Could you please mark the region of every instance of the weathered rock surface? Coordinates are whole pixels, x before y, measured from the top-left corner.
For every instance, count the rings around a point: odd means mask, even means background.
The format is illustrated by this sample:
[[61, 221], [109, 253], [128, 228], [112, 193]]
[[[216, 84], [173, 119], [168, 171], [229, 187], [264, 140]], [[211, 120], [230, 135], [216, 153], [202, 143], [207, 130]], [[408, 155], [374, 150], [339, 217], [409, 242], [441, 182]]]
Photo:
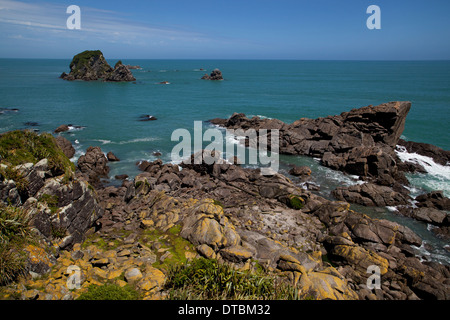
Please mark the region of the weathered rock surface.
[[92, 51], [87, 50], [74, 56], [74, 57], [70, 65], [70, 74], [63, 72], [60, 77], [65, 80], [78, 80], [91, 81], [100, 80], [117, 82], [118, 81], [134, 81], [136, 80], [128, 68], [121, 63], [122, 62], [116, 64], [115, 68], [113, 68], [108, 64], [100, 50]]
[[293, 175], [294, 176], [310, 176], [312, 172], [310, 168], [306, 166], [294, 166], [293, 168], [289, 170], [289, 174]]
[[55, 138], [58, 145], [64, 153], [66, 157], [70, 159], [71, 158], [75, 155], [75, 150], [71, 142], [64, 137], [62, 136], [58, 136]]
[[31, 218], [31, 222], [38, 234], [49, 242], [56, 242], [59, 249], [71, 248], [74, 243], [81, 243], [85, 238], [88, 231], [102, 215], [103, 210], [100, 206], [96, 193], [85, 181], [67, 179], [67, 176], [54, 175], [49, 168], [48, 159], [43, 159], [35, 164], [27, 163], [17, 166], [13, 170], [20, 174], [23, 179], [21, 183], [23, 190], [18, 191], [18, 183], [12, 180], [4, 181], [0, 180], [0, 200], [5, 204], [10, 204], [22, 208], [27, 211]]
[[80, 171], [87, 179], [91, 184], [95, 185], [99, 185], [100, 178], [107, 177], [109, 172], [109, 168], [107, 165], [108, 160], [102, 151], [100, 147], [89, 147], [84, 155], [80, 156], [77, 163], [77, 166]]
[[108, 161], [113, 162], [121, 161], [120, 160], [114, 153], [110, 151], [111, 152], [108, 152], [106, 156]]
[[445, 210], [450, 211], [450, 198], [444, 196], [443, 192], [441, 191], [434, 191], [429, 193], [417, 196], [415, 199], [418, 203], [417, 204], [418, 207], [423, 207], [434, 208], [440, 210]]
[[372, 183], [366, 183], [362, 184], [359, 184], [347, 187], [339, 187], [332, 192], [333, 196], [338, 200], [341, 200], [366, 206], [377, 206], [381, 207], [388, 206], [404, 205], [408, 204], [408, 199], [409, 197], [393, 190], [389, 187], [377, 185]]

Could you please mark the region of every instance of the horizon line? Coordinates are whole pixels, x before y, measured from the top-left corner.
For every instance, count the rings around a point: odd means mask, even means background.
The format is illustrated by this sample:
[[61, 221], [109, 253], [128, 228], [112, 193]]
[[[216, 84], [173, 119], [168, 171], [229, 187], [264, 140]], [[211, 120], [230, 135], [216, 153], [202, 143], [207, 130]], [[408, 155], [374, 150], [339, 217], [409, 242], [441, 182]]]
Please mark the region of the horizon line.
[[[212, 61], [216, 60], [229, 61], [334, 61], [375, 62], [420, 62], [424, 61], [429, 62], [437, 62], [450, 61], [450, 58], [446, 59], [434, 59], [430, 58], [426, 59], [305, 59], [283, 58], [122, 58], [110, 57], [107, 59], [118, 60], [180, 60], [193, 61], [197, 60]], [[0, 59], [9, 60], [68, 60], [74, 58], [49, 58], [29, 57], [25, 58], [7, 57], [0, 57]]]

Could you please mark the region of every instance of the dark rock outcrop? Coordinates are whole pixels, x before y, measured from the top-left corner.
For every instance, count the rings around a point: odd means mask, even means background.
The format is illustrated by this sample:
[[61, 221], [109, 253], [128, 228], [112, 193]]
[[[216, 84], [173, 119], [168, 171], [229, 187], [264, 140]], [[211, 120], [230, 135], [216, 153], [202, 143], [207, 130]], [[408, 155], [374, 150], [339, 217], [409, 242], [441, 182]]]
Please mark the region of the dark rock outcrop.
[[310, 176], [312, 172], [310, 168], [306, 166], [294, 166], [293, 168], [289, 170], [289, 174], [293, 175], [294, 176]]
[[[323, 165], [333, 169], [360, 176], [362, 179], [391, 188], [400, 193], [408, 193], [401, 185], [409, 183], [397, 165], [398, 159], [394, 149], [404, 128], [406, 117], [411, 107], [411, 102], [391, 102], [375, 106], [369, 106], [345, 112], [340, 115], [314, 119], [300, 119], [291, 124], [287, 124], [277, 119], [261, 119], [257, 117], [250, 119], [246, 118], [244, 114], [234, 114], [228, 119], [212, 119], [211, 122], [229, 129], [268, 129], [274, 129], [279, 130], [280, 142], [279, 140], [280, 153], [295, 155], [306, 155], [320, 158]], [[246, 145], [253, 143], [247, 140]], [[270, 144], [270, 135], [268, 139]]]
[[68, 159], [72, 158], [75, 154], [75, 150], [71, 142], [62, 136], [58, 136], [54, 139], [56, 139], [57, 144], [63, 152]]
[[69, 130], [69, 126], [65, 124], [61, 125], [53, 131], [55, 132], [53, 133], [58, 133], [65, 132]]
[[81, 156], [78, 160], [77, 166], [81, 172], [91, 184], [95, 185], [99, 185], [100, 178], [107, 177], [109, 172], [109, 168], [107, 165], [108, 160], [102, 151], [100, 147], [89, 147], [86, 152], [86, 154]]
[[366, 206], [377, 206], [382, 207], [387, 206], [406, 205], [408, 202], [408, 196], [402, 194], [393, 190], [389, 187], [377, 185], [372, 183], [365, 183], [346, 187], [339, 187], [332, 192], [333, 196], [337, 199]]
[[100, 80], [117, 82], [118, 81], [134, 81], [136, 80], [128, 68], [121, 63], [122, 62], [116, 64], [115, 68], [113, 68], [108, 64], [100, 50], [92, 51], [87, 50], [74, 56], [74, 57], [70, 65], [70, 74], [63, 72], [60, 77], [65, 80], [78, 80], [91, 81]]
[[206, 74], [200, 79], [209, 80], [223, 80], [223, 76], [221, 71], [218, 69], [214, 69], [211, 73], [210, 75]]

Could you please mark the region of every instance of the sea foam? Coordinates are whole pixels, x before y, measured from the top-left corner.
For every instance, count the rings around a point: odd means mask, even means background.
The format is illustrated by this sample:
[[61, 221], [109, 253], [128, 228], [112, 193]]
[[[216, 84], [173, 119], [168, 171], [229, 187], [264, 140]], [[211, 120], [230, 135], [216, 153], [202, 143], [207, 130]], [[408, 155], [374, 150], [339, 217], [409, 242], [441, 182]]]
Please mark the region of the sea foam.
[[418, 186], [419, 187], [431, 190], [442, 190], [446, 196], [450, 196], [450, 165], [442, 165], [435, 162], [432, 158], [415, 153], [409, 153], [404, 146], [397, 146], [396, 150], [397, 156], [404, 162], [408, 162], [420, 165], [424, 168], [428, 175], [418, 174], [409, 175], [408, 178], [414, 187]]

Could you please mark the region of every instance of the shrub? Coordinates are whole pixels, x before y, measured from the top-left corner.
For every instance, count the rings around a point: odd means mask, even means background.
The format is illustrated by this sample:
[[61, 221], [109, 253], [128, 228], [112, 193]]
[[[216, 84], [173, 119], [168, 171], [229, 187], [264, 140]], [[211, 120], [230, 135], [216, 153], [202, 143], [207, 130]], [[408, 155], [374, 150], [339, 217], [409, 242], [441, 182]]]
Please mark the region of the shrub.
[[59, 199], [57, 195], [54, 195], [44, 194], [40, 197], [39, 201], [46, 203], [52, 214], [56, 213], [58, 211], [59, 207], [58, 208]]
[[26, 163], [32, 163], [34, 164], [43, 159], [46, 158], [48, 161], [49, 168], [54, 175], [65, 174], [66, 176], [71, 178], [75, 169], [74, 165], [64, 154], [57, 144], [56, 141], [52, 135], [48, 133], [38, 134], [34, 132], [23, 130], [25, 131], [15, 130], [0, 135], [0, 162], [8, 165], [15, 166]]
[[169, 291], [168, 299], [178, 300], [203, 299], [223, 300], [222, 299], [241, 300], [252, 299], [250, 300], [267, 299], [295, 299], [298, 297], [297, 290], [286, 283], [282, 283], [279, 279], [259, 272], [243, 271], [236, 270], [231, 265], [220, 264], [215, 260], [202, 258], [192, 260], [190, 263], [181, 265], [174, 265], [169, 269], [165, 286]]
[[100, 286], [96, 285], [90, 285], [87, 292], [82, 293], [76, 300], [138, 300], [140, 296], [139, 297], [139, 293], [128, 285], [121, 287], [115, 284], [104, 284]]
[[30, 220], [30, 216], [24, 211], [16, 207], [1, 205], [0, 203], [0, 284], [6, 284], [12, 281], [18, 276], [24, 273], [26, 269], [26, 262], [27, 256], [24, 249], [27, 244], [34, 242], [34, 238], [31, 231]]

